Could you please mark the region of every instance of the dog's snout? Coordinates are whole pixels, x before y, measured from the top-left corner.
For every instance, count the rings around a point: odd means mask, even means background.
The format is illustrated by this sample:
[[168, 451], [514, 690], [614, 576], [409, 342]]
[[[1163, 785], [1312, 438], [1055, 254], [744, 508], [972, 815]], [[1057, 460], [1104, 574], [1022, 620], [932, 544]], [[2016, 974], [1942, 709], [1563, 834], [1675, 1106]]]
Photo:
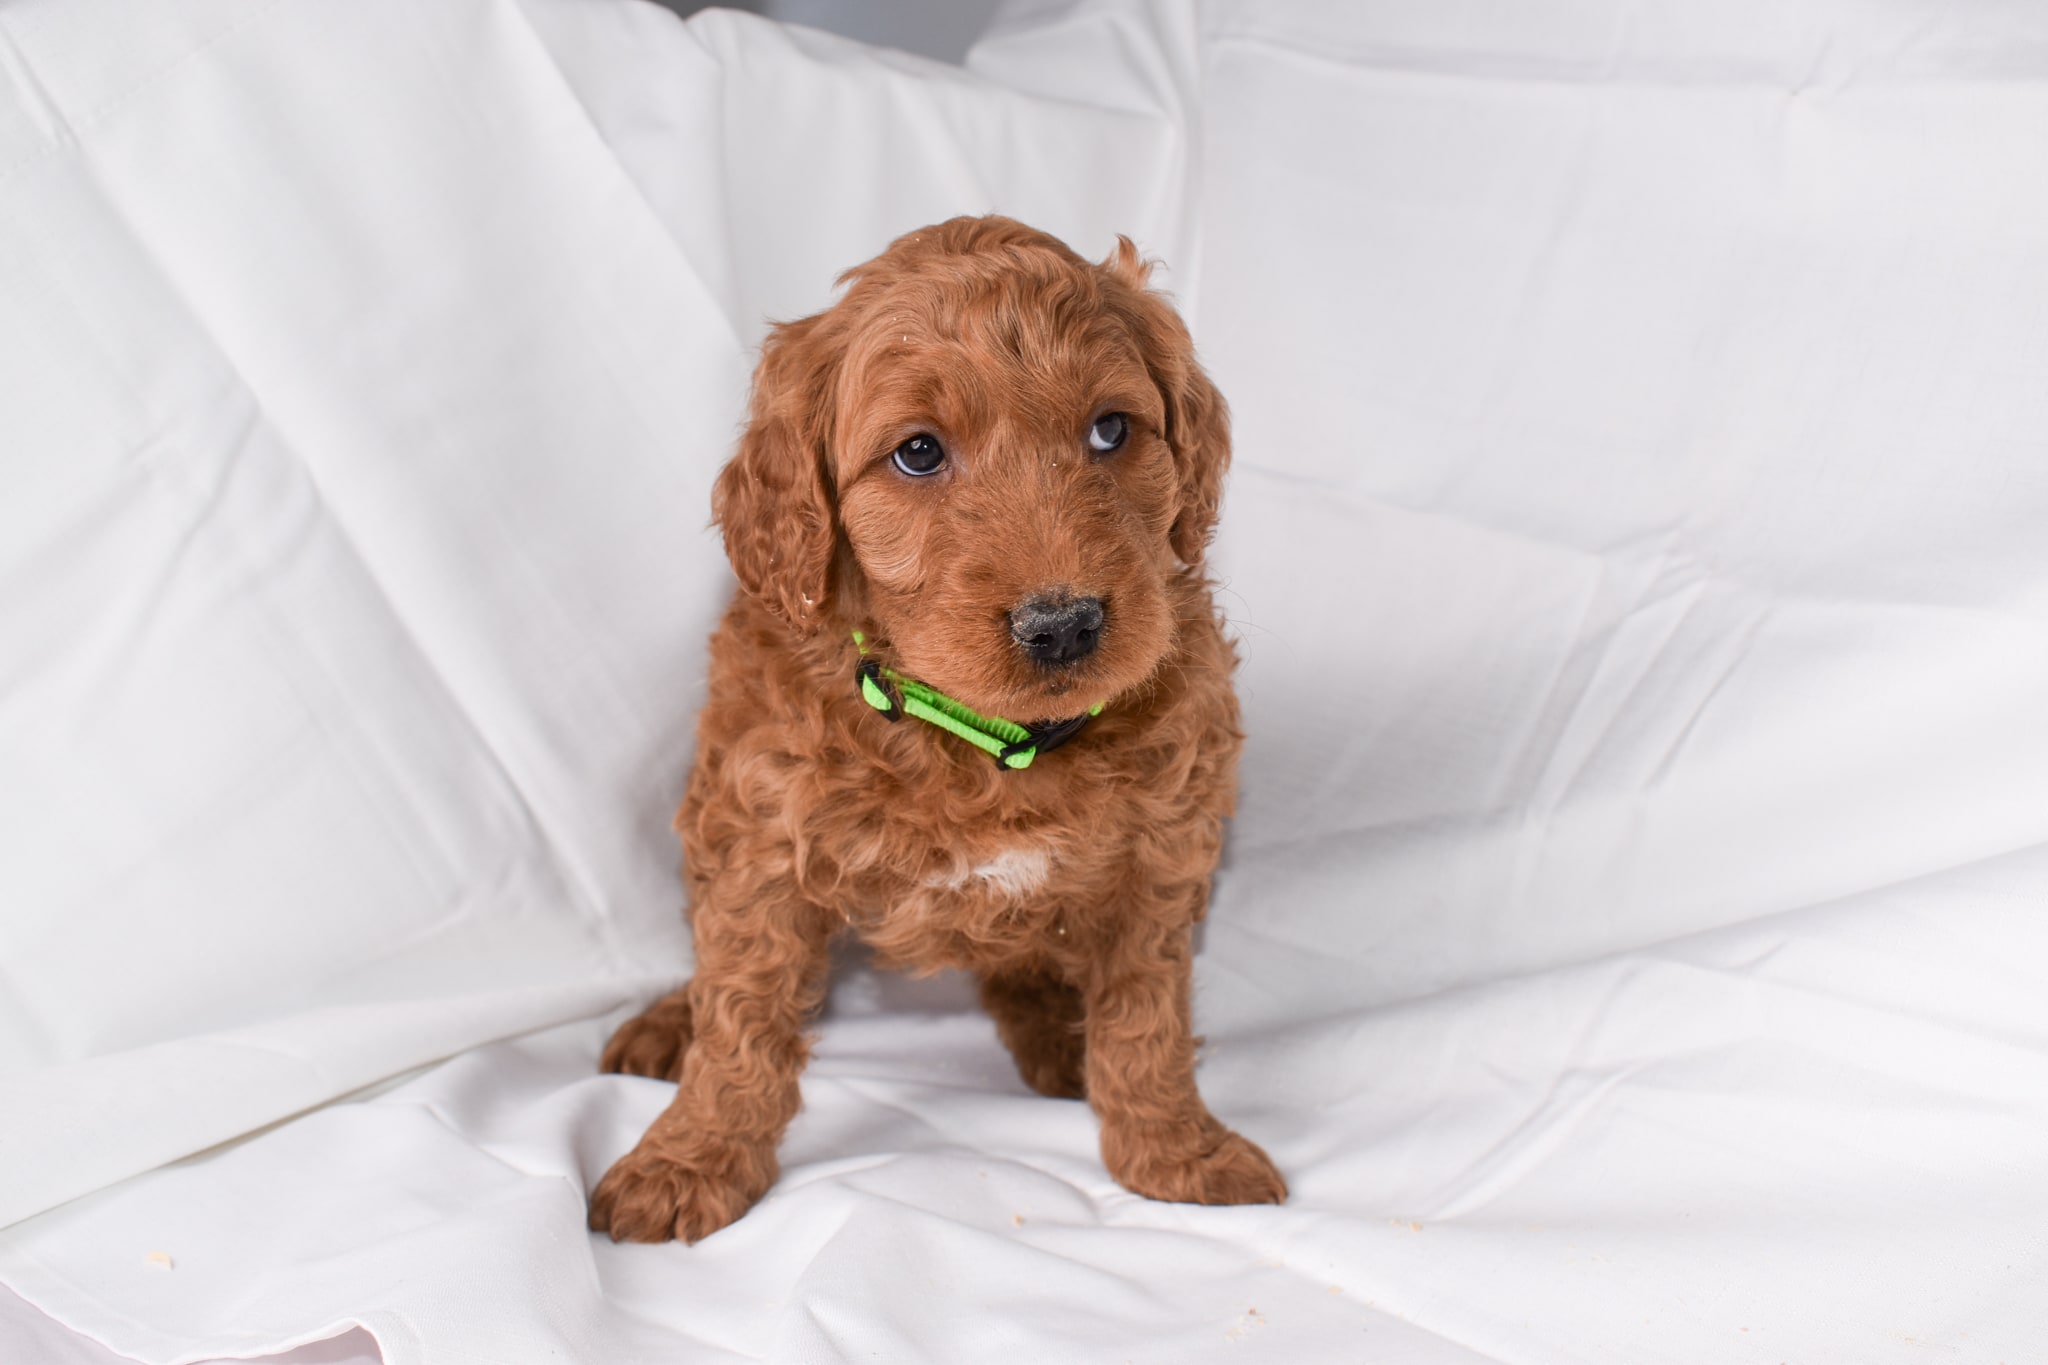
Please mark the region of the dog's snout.
[[1043, 665], [1073, 663], [1096, 650], [1105, 617], [1104, 606], [1098, 597], [1040, 596], [1029, 598], [1010, 613], [1008, 619], [1013, 638], [1026, 654]]

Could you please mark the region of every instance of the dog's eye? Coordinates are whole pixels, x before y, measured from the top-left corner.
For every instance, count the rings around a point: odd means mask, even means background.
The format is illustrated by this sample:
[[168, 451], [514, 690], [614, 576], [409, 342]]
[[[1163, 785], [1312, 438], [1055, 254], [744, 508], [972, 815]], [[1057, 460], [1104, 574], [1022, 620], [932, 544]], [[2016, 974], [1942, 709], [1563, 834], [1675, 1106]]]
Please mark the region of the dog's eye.
[[1097, 418], [1089, 430], [1088, 441], [1090, 449], [1097, 453], [1107, 453], [1118, 449], [1124, 442], [1128, 433], [1128, 420], [1125, 414], [1113, 412]]
[[914, 477], [924, 477], [935, 473], [944, 465], [946, 458], [944, 451], [936, 439], [927, 434], [919, 434], [906, 441], [893, 452], [892, 461], [901, 472]]

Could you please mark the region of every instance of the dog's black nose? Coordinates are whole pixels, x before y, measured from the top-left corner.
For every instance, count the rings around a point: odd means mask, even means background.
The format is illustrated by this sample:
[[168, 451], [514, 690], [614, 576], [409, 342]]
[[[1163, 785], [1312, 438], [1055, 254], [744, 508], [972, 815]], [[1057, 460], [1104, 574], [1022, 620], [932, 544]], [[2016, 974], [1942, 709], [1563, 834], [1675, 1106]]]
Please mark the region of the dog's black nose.
[[1099, 598], [1085, 598], [1037, 596], [1025, 601], [1009, 614], [1008, 621], [1014, 639], [1027, 655], [1041, 664], [1065, 664], [1081, 659], [1096, 650], [1104, 618], [1104, 607]]

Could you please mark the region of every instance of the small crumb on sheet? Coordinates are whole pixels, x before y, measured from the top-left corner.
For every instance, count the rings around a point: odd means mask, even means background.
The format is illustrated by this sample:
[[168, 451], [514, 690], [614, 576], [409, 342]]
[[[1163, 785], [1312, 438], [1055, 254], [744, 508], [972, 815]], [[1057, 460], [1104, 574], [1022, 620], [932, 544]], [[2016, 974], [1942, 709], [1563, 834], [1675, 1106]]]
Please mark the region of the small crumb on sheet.
[[153, 1251], [144, 1256], [145, 1263], [153, 1268], [169, 1271], [175, 1268], [172, 1257], [168, 1253], [161, 1251]]

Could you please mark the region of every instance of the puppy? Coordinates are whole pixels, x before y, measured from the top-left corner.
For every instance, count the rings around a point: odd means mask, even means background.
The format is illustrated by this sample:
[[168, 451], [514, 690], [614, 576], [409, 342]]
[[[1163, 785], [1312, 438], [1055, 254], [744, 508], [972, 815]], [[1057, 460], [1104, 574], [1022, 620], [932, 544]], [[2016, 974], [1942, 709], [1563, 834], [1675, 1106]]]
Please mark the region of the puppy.
[[680, 815], [697, 974], [619, 1029], [603, 1052], [603, 1069], [677, 1081], [676, 1098], [591, 1194], [590, 1225], [618, 1239], [695, 1241], [737, 1219], [778, 1177], [777, 1143], [798, 1107], [808, 1021], [825, 993], [829, 939], [851, 928], [892, 967], [969, 969], [1025, 1082], [1046, 1096], [1086, 1097], [1099, 1117], [1106, 1169], [1125, 1187], [1153, 1199], [1214, 1204], [1281, 1202], [1287, 1186], [1264, 1151], [1211, 1116], [1196, 1090], [1190, 1018], [1191, 927], [1204, 915], [1241, 747], [1229, 645], [1201, 570], [1229, 454], [1227, 410], [1128, 238], [1098, 267], [1045, 234], [1002, 217], [960, 218], [910, 234], [841, 279], [851, 287], [829, 311], [774, 328], [756, 371], [748, 429], [715, 486], [713, 509], [740, 587], [711, 643], [709, 695]]

